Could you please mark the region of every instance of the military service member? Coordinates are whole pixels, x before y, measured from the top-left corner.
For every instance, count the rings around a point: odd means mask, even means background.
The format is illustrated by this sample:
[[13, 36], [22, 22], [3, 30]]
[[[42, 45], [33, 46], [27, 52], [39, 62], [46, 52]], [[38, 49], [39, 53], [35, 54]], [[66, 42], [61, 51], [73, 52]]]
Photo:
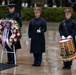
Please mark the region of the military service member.
[[31, 66], [40, 66], [42, 62], [42, 53], [45, 52], [45, 38], [44, 34], [46, 31], [46, 22], [42, 17], [41, 19], [40, 15], [42, 11], [42, 9], [38, 7], [35, 7], [34, 9], [35, 17], [36, 18], [34, 18], [30, 21], [28, 33], [29, 37], [31, 40], [31, 44], [30, 53], [33, 53], [34, 61], [33, 65]]
[[[15, 4], [14, 3], [10, 3], [8, 6], [9, 8], [9, 12], [5, 14], [4, 18], [6, 19], [6, 18], [10, 19], [15, 20], [19, 23], [20, 27], [22, 27], [22, 22], [20, 17], [18, 13], [15, 12]], [[14, 64], [15, 63], [14, 58], [14, 54], [12, 53], [7, 53], [8, 58], [8, 62], [6, 63], [10, 64]], [[15, 45], [15, 49], [21, 49], [21, 45], [19, 40]], [[13, 49], [11, 50], [7, 45], [6, 47], [7, 51], [13, 51]], [[9, 35], [10, 37], [11, 33], [11, 31]]]
[[[74, 43], [75, 47], [76, 47], [75, 36], [76, 35], [76, 22], [74, 20], [71, 19], [71, 16], [72, 16], [72, 10], [71, 9], [66, 9], [64, 11], [65, 12], [65, 17], [67, 18], [61, 22], [59, 27], [59, 33], [60, 33], [61, 39], [66, 39], [67, 38], [67, 39], [73, 38]], [[66, 69], [67, 68], [67, 69], [71, 69], [72, 61], [68, 61], [68, 62], [63, 62], [63, 64], [64, 66], [63, 66], [63, 69]], [[76, 49], [76, 48], [75, 48]]]

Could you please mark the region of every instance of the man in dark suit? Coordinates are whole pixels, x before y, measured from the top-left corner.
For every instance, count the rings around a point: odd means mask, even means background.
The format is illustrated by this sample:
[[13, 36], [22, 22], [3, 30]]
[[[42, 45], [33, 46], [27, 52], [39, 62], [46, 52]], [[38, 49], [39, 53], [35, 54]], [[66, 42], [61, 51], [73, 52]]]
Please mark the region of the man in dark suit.
[[32, 0], [27, 0], [28, 6], [28, 7], [32, 6]]
[[2, 4], [2, 0], [0, 0], [0, 6]]
[[[21, 28], [22, 26], [22, 21], [18, 13], [16, 12], [15, 11], [15, 4], [12, 3], [8, 5], [9, 9], [9, 12], [4, 15], [5, 20], [7, 18], [14, 20], [16, 20], [19, 24]], [[12, 53], [7, 53], [8, 58], [8, 62], [6, 63], [10, 64], [14, 64], [15, 63], [14, 58], [14, 54]], [[15, 49], [21, 49], [21, 45], [19, 40], [15, 45]], [[11, 50], [7, 45], [6, 47], [7, 51], [11, 51], [9, 52], [13, 51], [13, 47]], [[9, 36], [11, 36], [11, 32], [9, 32]]]
[[7, 5], [7, 0], [5, 0], [5, 5]]
[[[47, 3], [49, 7], [53, 7], [53, 0], [47, 0]], [[57, 8], [58, 7], [60, 7], [60, 0], [55, 0]]]
[[67, 6], [66, 7], [69, 6], [70, 6], [75, 3], [76, 0], [62, 0], [62, 6], [65, 6], [63, 7]]

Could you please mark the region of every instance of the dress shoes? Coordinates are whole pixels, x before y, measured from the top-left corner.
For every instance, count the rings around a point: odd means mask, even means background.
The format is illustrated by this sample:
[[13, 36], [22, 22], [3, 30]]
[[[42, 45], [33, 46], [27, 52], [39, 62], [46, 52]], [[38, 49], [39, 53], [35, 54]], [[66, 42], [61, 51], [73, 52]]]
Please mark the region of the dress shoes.
[[7, 64], [14, 64], [14, 62], [7, 62]]
[[67, 67], [65, 66], [63, 66], [62, 69], [67, 69]]
[[67, 69], [71, 69], [71, 67], [67, 67]]
[[41, 64], [32, 64], [32, 66], [36, 66], [37, 67], [41, 66]]
[[36, 64], [37, 67], [41, 66], [41, 64]]
[[63, 66], [62, 69], [71, 69], [70, 65], [69, 67]]
[[36, 66], [35, 62], [33, 65], [32, 63], [32, 66]]

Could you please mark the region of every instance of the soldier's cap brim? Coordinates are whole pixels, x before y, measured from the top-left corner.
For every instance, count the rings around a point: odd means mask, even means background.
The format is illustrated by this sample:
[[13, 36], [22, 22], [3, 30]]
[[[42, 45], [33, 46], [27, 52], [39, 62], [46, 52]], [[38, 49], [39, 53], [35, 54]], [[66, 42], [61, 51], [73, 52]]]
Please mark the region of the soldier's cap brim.
[[73, 11], [70, 9], [65, 9], [64, 12], [67, 13], [67, 12], [71, 13]]
[[15, 7], [15, 4], [9, 4], [8, 7], [13, 8], [11, 7]]
[[67, 12], [64, 14], [68, 14], [66, 15], [71, 14], [71, 12]]
[[38, 7], [34, 7], [34, 11], [37, 12], [42, 12], [42, 9]]

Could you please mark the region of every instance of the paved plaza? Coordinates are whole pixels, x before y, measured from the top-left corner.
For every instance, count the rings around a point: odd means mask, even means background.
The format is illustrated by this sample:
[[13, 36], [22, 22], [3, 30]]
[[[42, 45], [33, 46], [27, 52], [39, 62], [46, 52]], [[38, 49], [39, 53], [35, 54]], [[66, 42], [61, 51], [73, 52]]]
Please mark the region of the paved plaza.
[[[57, 43], [59, 39], [59, 35], [58, 30], [59, 23], [54, 23], [48, 22], [47, 25], [47, 32], [45, 33], [46, 43], [46, 51], [43, 55], [43, 59], [42, 64], [40, 67], [34, 67], [32, 66], [33, 62], [33, 56], [34, 55], [30, 54], [30, 42], [28, 36], [28, 28], [29, 22], [23, 22], [22, 32], [22, 36], [21, 41], [22, 48], [21, 50], [17, 50], [16, 54], [17, 58], [17, 62], [18, 66], [16, 67], [15, 67], [1, 71], [0, 70], [0, 75], [76, 75], [76, 58], [73, 62], [73, 64], [71, 70], [67, 69], [69, 70], [65, 69], [66, 70], [62, 69], [63, 63], [62, 65], [62, 61], [60, 56], [60, 52], [58, 43]], [[6, 63], [7, 61], [7, 55], [5, 54], [3, 58], [3, 63]], [[1, 51], [2, 49], [0, 45], [0, 47], [0, 53], [1, 55]]]

